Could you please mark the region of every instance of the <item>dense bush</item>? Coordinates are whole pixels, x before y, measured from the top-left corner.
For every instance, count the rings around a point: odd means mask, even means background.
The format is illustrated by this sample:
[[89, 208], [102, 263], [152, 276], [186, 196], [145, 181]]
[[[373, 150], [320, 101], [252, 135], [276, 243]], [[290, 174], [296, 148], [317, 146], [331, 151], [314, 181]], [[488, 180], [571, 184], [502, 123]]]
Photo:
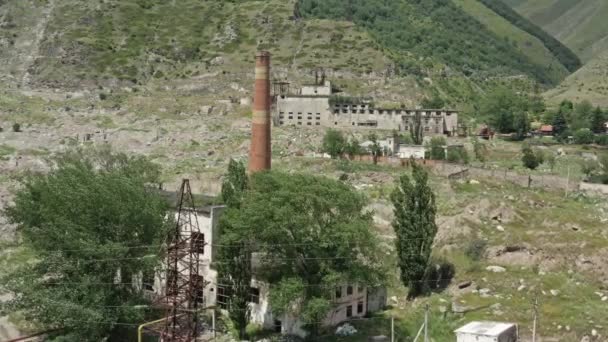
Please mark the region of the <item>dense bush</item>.
[[607, 146], [608, 144], [608, 135], [598, 135], [596, 136], [595, 137], [594, 142], [599, 145]]
[[594, 142], [595, 137], [593, 133], [590, 129], [586, 128], [584, 128], [577, 130], [574, 134], [574, 139], [575, 143], [580, 144], [590, 144]]
[[447, 288], [452, 280], [456, 273], [455, 267], [453, 264], [442, 258], [438, 258], [436, 259], [432, 259], [427, 270], [426, 278], [426, 286], [427, 290], [432, 291], [441, 291]]
[[433, 137], [430, 142], [428, 146], [429, 153], [430, 155], [430, 159], [437, 160], [445, 160], [446, 158], [446, 152], [445, 150], [447, 142], [445, 138], [443, 137], [437, 136], [439, 137]]
[[462, 147], [449, 147], [447, 151], [447, 159], [449, 162], [456, 163], [468, 164], [469, 162], [469, 156], [467, 151], [466, 148]]

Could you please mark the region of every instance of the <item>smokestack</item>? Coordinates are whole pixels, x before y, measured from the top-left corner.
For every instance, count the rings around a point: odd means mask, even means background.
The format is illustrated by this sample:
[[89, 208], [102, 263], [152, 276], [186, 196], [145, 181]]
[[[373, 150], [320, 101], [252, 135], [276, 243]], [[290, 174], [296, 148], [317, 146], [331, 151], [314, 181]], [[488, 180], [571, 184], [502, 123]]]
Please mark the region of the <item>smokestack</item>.
[[270, 84], [270, 53], [263, 51], [256, 54], [255, 78], [255, 83], [252, 122], [252, 134], [249, 159], [249, 172], [252, 173], [271, 169], [271, 126], [270, 113], [271, 107]]

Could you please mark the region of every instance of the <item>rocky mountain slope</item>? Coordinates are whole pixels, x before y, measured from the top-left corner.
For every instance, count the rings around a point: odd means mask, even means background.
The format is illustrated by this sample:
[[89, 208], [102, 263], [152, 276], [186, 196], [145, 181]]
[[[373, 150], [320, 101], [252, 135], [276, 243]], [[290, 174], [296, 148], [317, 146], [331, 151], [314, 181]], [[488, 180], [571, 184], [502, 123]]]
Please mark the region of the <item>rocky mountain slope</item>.
[[608, 49], [608, 22], [604, 19], [608, 13], [608, 2], [600, 0], [501, 0], [511, 6], [534, 23], [542, 27], [569, 47], [585, 61], [601, 54]]
[[[424, 3], [412, 0], [399, 0], [379, 9], [373, 23], [349, 16], [349, 2], [338, 1], [331, 7], [339, 11], [327, 17], [311, 10], [309, 0], [231, 1], [209, 1], [109, 0], [99, 1], [55, 0], [2, 0], [0, 4], [0, 77], [10, 84], [35, 88], [45, 87], [69, 89], [145, 85], [152, 81], [191, 79], [210, 72], [238, 74], [249, 70], [250, 57], [256, 49], [268, 49], [273, 52], [277, 78], [302, 80], [300, 75], [311, 75], [314, 69], [321, 67], [347, 79], [369, 76], [381, 79], [387, 77], [413, 77], [407, 89], [417, 89], [420, 85], [426, 93], [438, 92], [448, 99], [464, 102], [477, 85], [495, 77], [522, 75], [545, 84], [556, 84], [567, 75], [571, 65], [542, 40], [515, 26], [476, 0]], [[405, 95], [414, 100], [422, 94], [415, 90]], [[397, 23], [400, 30], [394, 32], [389, 28]], [[370, 2], [357, 2], [363, 10]], [[448, 16], [454, 24], [448, 25]]]

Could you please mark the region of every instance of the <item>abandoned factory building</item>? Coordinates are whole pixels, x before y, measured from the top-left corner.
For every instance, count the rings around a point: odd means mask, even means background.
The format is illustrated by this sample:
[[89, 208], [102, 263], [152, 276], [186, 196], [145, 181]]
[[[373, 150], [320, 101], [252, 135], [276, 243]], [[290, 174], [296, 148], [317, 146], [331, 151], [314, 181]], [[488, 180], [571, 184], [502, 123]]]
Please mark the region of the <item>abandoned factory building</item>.
[[329, 81], [325, 81], [323, 85], [313, 85], [303, 86], [297, 94], [281, 94], [276, 97], [274, 116], [274, 124], [280, 126], [298, 126], [332, 128], [361, 128], [404, 131], [409, 131], [417, 115], [420, 115], [425, 135], [446, 135], [451, 136], [457, 134], [458, 124], [458, 112], [453, 110], [435, 109], [393, 109], [377, 108], [369, 101], [360, 101], [348, 103], [341, 97], [332, 95], [332, 88]]

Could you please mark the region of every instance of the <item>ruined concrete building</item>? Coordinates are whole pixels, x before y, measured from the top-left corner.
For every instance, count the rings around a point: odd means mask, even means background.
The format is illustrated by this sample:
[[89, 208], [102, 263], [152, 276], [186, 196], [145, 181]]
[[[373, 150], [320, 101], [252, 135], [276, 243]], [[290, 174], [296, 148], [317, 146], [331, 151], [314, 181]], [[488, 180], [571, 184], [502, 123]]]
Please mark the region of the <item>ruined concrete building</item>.
[[426, 135], [443, 135], [452, 136], [458, 133], [458, 112], [453, 110], [435, 109], [399, 109], [377, 108], [369, 101], [354, 101], [348, 98], [334, 96], [330, 82], [326, 80], [323, 85], [304, 85], [297, 94], [281, 94], [276, 97], [274, 120], [275, 125], [282, 126], [296, 126], [334, 128], [361, 128], [404, 131], [409, 131], [414, 122], [417, 113], [421, 114], [423, 129]]
[[[199, 256], [199, 276], [204, 279], [206, 286], [201, 288], [197, 298], [203, 307], [215, 307], [227, 313], [230, 298], [232, 294], [232, 288], [229, 282], [220, 280], [215, 263], [222, 262], [218, 259], [219, 249], [223, 247], [217, 244], [222, 233], [219, 226], [219, 220], [225, 208], [224, 206], [209, 206], [196, 209], [196, 216], [191, 217], [197, 220], [201, 236], [197, 239], [206, 242], [200, 245]], [[331, 327], [352, 319], [362, 318], [369, 314], [383, 309], [386, 305], [387, 293], [385, 287], [371, 288], [355, 284], [344, 284], [333, 289], [332, 293], [333, 305], [323, 322], [324, 326]], [[249, 305], [251, 310], [250, 321], [261, 326], [266, 330], [304, 337], [306, 333], [303, 328], [304, 324], [297, 316], [287, 314], [279, 315], [274, 314], [269, 301], [270, 291], [270, 284], [255, 277], [256, 267], [253, 268], [254, 278], [251, 283]], [[161, 277], [157, 276], [153, 287], [147, 288], [161, 295], [165, 288], [166, 280]]]

